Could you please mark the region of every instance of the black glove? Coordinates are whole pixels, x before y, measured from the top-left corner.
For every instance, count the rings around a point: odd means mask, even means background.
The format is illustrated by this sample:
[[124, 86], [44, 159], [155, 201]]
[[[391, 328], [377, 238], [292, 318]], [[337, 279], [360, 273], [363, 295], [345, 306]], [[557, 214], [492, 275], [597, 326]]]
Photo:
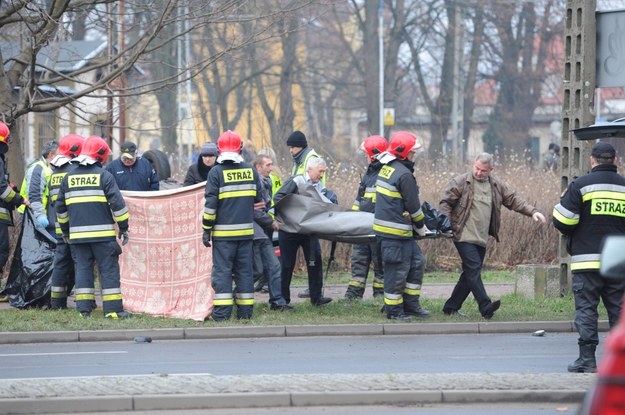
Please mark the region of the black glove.
[[128, 231], [120, 231], [119, 235], [118, 236], [119, 239], [122, 239], [122, 246], [124, 246], [128, 243], [129, 239], [129, 236]]
[[202, 238], [203, 245], [206, 247], [211, 247], [211, 231], [209, 230], [204, 230]]

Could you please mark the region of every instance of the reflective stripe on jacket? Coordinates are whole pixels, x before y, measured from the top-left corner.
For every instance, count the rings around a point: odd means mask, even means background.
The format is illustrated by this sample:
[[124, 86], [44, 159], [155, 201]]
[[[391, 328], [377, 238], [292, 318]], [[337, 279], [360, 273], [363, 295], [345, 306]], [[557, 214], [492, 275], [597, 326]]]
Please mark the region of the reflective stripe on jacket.
[[[419, 227], [423, 225], [424, 214], [421, 209], [418, 186], [415, 178], [411, 171], [399, 160], [395, 159], [382, 166], [378, 174], [376, 182], [376, 197], [374, 221], [373, 228], [375, 235], [395, 239], [409, 239], [413, 237], [413, 224]], [[405, 218], [403, 214], [406, 210], [409, 215], [409, 219]]]
[[205, 207], [202, 222], [203, 229], [212, 231], [213, 239], [241, 240], [252, 239], [254, 234], [253, 224], [254, 220], [253, 213], [253, 203], [262, 201], [262, 189], [258, 174], [249, 163], [239, 163], [225, 162], [216, 165], [210, 170], [207, 180], [205, 195]]
[[625, 179], [617, 173], [617, 166], [610, 164], [596, 165], [589, 174], [578, 178], [571, 182], [559, 203], [553, 208], [553, 224], [561, 233], [567, 236], [567, 249], [571, 257], [570, 268], [572, 272], [580, 271], [598, 271], [600, 267], [600, 250], [603, 239], [610, 234], [625, 234]]
[[115, 223], [121, 231], [127, 231], [129, 214], [124, 200], [113, 176], [97, 164], [92, 165], [79, 165], [63, 178], [55, 205], [57, 219], [63, 233], [69, 236], [70, 243], [88, 243], [115, 240], [117, 235]]

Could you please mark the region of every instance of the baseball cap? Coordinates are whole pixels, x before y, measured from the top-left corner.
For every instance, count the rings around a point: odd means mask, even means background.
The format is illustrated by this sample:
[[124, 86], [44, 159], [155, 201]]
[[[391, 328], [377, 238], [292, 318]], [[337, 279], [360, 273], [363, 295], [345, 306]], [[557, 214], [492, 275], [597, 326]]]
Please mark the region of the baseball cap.
[[218, 149], [216, 144], [211, 142], [206, 142], [208, 143], [204, 143], [201, 147], [200, 154], [202, 156], [218, 156]]
[[121, 153], [121, 157], [130, 158], [135, 158], [136, 156], [136, 152], [137, 148], [136, 144], [130, 141], [125, 141], [122, 145], [120, 149]]
[[592, 148], [591, 154], [594, 158], [609, 159], [614, 159], [616, 153], [614, 147], [610, 144], [606, 142], [598, 141]]

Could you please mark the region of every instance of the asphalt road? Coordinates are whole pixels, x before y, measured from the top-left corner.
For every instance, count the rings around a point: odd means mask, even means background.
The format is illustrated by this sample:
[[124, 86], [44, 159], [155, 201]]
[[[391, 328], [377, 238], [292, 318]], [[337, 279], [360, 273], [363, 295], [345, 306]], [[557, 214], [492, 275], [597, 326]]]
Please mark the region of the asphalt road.
[[577, 334], [557, 333], [538, 338], [528, 334], [463, 335], [373, 336], [192, 340], [152, 341], [152, 343], [114, 342], [0, 345], [0, 379], [88, 376], [162, 374], [210, 374], [214, 375], [279, 374], [321, 374], [411, 373], [565, 373], [567, 364], [577, 357]]

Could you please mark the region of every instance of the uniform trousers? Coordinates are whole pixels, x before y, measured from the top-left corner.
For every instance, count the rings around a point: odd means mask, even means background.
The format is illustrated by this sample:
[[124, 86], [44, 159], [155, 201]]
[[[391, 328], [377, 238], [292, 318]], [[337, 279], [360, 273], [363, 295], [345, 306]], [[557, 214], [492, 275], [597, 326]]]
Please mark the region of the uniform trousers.
[[623, 298], [625, 287], [625, 280], [621, 279], [608, 279], [601, 276], [598, 272], [588, 271], [584, 272], [575, 272], [572, 276], [572, 288], [575, 300], [575, 318], [574, 322], [579, 335], [578, 345], [598, 345], [599, 341], [598, 332], [598, 306], [601, 299], [607, 311], [610, 328], [614, 327], [618, 322], [621, 311]]
[[371, 263], [373, 262], [374, 275], [373, 286], [373, 296], [383, 295], [384, 289], [384, 277], [382, 263], [379, 257], [376, 242], [367, 244], [354, 244], [352, 248], [351, 267], [351, 276], [346, 293], [346, 298], [362, 298], [365, 290]]
[[[253, 313], [254, 295], [253, 268], [253, 239], [239, 240], [230, 240], [214, 239], [212, 250], [213, 259], [212, 280], [212, 286], [215, 292], [214, 306], [211, 316], [213, 320], [218, 321], [230, 319], [235, 302], [237, 306], [237, 319], [250, 319]], [[233, 290], [233, 281], [236, 287], [234, 294]]]
[[384, 275], [384, 308], [388, 316], [417, 312], [420, 308], [419, 300], [424, 270], [424, 262], [422, 252], [414, 239], [397, 239], [381, 237], [377, 237], [378, 248], [383, 263]]
[[71, 244], [75, 259], [76, 281], [75, 289], [76, 307], [79, 312], [92, 312], [95, 303], [94, 272], [93, 273], [94, 262], [97, 264], [101, 279], [103, 310], [105, 316], [109, 313], [118, 313], [123, 311], [122, 297], [120, 286], [120, 278], [119, 255], [123, 252], [116, 240], [98, 242]]
[[53, 268], [51, 276], [51, 309], [67, 308], [67, 297], [75, 283], [75, 272], [74, 263], [76, 262], [71, 245], [66, 243], [61, 239], [57, 239], [57, 244], [55, 250], [53, 264]]

